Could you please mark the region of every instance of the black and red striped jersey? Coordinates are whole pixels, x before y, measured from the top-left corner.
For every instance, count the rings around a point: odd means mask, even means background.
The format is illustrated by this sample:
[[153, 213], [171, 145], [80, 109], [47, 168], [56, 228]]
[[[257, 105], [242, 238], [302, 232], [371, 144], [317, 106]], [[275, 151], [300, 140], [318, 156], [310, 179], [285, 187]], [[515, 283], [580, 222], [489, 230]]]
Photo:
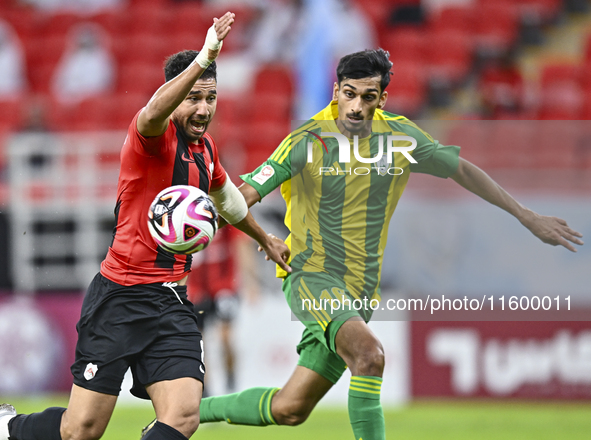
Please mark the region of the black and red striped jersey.
[[120, 154], [121, 166], [119, 177], [115, 212], [116, 224], [113, 235], [113, 240], [106, 257], [101, 266], [101, 272], [103, 276], [121, 285], [131, 285], [175, 281], [181, 279], [190, 271], [192, 260], [191, 256], [175, 255], [158, 247], [150, 234], [147, 223], [148, 218], [147, 214], [152, 201], [161, 190], [174, 185], [190, 185], [198, 187], [206, 193], [223, 185], [226, 179], [226, 172], [220, 163], [216, 145], [211, 136], [206, 133], [197, 144], [187, 142], [172, 120], [162, 136], [146, 138], [137, 131], [138, 112], [131, 123]]

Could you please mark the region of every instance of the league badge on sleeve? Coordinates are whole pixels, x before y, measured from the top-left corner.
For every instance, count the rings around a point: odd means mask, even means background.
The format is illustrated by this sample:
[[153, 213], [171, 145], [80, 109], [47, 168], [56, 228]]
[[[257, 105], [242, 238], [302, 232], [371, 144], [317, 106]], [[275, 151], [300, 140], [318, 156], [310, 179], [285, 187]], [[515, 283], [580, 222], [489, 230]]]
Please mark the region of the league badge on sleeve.
[[252, 177], [252, 180], [262, 185], [271, 177], [274, 175], [275, 171], [272, 166], [268, 165], [265, 165], [257, 174]]

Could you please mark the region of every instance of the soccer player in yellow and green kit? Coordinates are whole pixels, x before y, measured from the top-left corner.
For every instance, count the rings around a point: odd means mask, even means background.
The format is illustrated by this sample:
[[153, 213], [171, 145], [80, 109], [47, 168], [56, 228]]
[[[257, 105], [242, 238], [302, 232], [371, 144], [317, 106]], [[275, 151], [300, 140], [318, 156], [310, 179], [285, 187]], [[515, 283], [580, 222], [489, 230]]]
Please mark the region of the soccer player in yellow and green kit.
[[[203, 399], [200, 411], [201, 423], [224, 421], [229, 423], [261, 426], [273, 424], [296, 425], [304, 422], [317, 403], [339, 379], [348, 366], [351, 372], [348, 403], [349, 417], [356, 440], [377, 440], [385, 438], [384, 418], [380, 401], [384, 356], [382, 345], [367, 325], [371, 315], [370, 300], [378, 300], [381, 266], [390, 220], [411, 172], [426, 173], [444, 178], [450, 177], [462, 186], [513, 215], [543, 242], [576, 251], [569, 241], [581, 245], [581, 234], [569, 228], [564, 220], [540, 215], [522, 206], [480, 169], [459, 157], [460, 147], [442, 145], [406, 118], [382, 110], [387, 98], [386, 88], [390, 80], [391, 63], [387, 52], [380, 49], [360, 52], [345, 56], [339, 62], [333, 100], [327, 107], [288, 136], [264, 164], [252, 173], [242, 176], [245, 183], [239, 188], [250, 206], [280, 186], [287, 206], [285, 221], [292, 233], [286, 242], [291, 245], [291, 274], [278, 270], [288, 304], [306, 327], [297, 349], [300, 356], [295, 372], [282, 388], [253, 388], [234, 394]], [[364, 300], [366, 305], [359, 310], [345, 306], [346, 301]], [[332, 300], [339, 300], [344, 306], [335, 310], [329, 306]]]

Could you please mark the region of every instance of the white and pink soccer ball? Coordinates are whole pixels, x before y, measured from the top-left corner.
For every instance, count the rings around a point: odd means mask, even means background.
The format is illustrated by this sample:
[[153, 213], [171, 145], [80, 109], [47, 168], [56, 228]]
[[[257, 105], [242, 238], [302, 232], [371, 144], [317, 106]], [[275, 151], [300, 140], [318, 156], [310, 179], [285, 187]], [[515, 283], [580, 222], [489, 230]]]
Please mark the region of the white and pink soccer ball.
[[148, 214], [148, 225], [151, 235], [159, 246], [172, 253], [188, 255], [205, 249], [214, 237], [217, 230], [218, 214], [212, 201], [207, 194], [198, 188], [191, 186], [177, 185], [165, 189], [158, 194], [151, 205]]

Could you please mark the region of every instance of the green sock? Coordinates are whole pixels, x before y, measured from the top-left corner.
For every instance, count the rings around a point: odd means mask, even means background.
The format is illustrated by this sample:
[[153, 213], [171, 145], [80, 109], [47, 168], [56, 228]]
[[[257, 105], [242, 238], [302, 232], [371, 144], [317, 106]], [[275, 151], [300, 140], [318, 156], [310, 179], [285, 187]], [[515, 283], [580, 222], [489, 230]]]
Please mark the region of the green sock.
[[248, 389], [241, 392], [222, 396], [211, 397], [202, 399], [200, 407], [200, 419], [201, 423], [217, 422], [222, 421], [232, 424], [259, 426], [264, 426], [276, 424], [271, 413], [271, 402], [272, 398], [279, 388], [270, 388], [258, 387]]
[[350, 421], [354, 434], [356, 440], [385, 440], [385, 424], [383, 412], [380, 402], [380, 394], [382, 378], [371, 376], [352, 376], [349, 389], [348, 408]]

